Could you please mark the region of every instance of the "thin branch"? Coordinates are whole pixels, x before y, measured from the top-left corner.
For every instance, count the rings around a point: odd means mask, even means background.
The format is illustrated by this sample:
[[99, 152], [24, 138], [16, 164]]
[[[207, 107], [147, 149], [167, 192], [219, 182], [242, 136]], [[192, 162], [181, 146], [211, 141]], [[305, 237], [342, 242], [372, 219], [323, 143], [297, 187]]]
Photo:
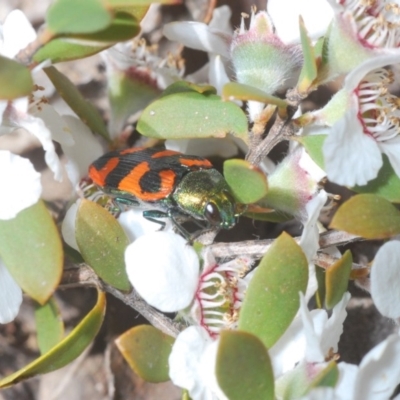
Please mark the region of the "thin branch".
[[176, 337], [183, 328], [180, 324], [174, 322], [169, 318], [154, 309], [143, 300], [134, 289], [129, 293], [124, 293], [100, 280], [92, 269], [85, 264], [79, 264], [81, 265], [71, 268], [65, 269], [61, 281], [60, 288], [70, 288], [86, 286], [97, 287], [109, 293], [120, 300], [127, 305], [134, 309], [143, 316], [154, 326], [170, 336]]
[[[246, 255], [251, 256], [257, 259], [261, 258], [267, 251], [276, 239], [268, 239], [264, 240], [258, 240], [227, 243], [222, 242], [213, 244], [210, 247], [213, 253], [216, 258], [233, 258], [240, 255]], [[333, 246], [338, 246], [356, 241], [363, 240], [360, 236], [350, 234], [340, 231], [329, 231], [320, 235], [320, 240], [319, 244], [321, 249]], [[294, 240], [299, 243], [301, 237], [295, 237]]]

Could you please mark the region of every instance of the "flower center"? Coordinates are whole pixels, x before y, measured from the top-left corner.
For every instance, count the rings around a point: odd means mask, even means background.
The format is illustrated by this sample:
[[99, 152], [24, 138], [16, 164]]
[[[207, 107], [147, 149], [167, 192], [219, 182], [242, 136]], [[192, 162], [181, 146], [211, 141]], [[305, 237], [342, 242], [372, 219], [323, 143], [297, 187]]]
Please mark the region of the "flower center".
[[357, 27], [357, 32], [359, 39], [365, 46], [375, 48], [395, 48], [400, 46], [400, 6], [396, 1], [380, 0], [341, 0], [341, 4], [345, 6], [347, 10], [352, 13]]
[[216, 264], [208, 268], [201, 275], [192, 310], [192, 316], [199, 324], [207, 330], [211, 337], [216, 337], [222, 329], [231, 329], [235, 328], [238, 318], [239, 309], [241, 305], [247, 284], [244, 277], [249, 270], [251, 265], [251, 260], [244, 257], [222, 264]]
[[392, 71], [381, 68], [368, 73], [365, 78], [358, 87], [355, 92], [358, 99], [359, 105], [358, 117], [364, 128], [364, 132], [372, 136], [378, 141], [383, 141], [391, 139], [400, 133], [400, 99], [389, 92], [389, 85], [394, 82], [394, 75]]

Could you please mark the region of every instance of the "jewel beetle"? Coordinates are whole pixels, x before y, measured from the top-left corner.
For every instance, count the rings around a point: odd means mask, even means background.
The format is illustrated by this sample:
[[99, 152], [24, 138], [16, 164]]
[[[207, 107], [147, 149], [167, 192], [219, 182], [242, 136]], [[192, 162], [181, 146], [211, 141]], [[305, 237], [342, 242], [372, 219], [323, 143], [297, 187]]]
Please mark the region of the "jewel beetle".
[[139, 206], [145, 209], [143, 216], [147, 219], [160, 224], [163, 228], [166, 224], [159, 218], [169, 218], [180, 232], [187, 238], [188, 234], [180, 223], [190, 219], [202, 227], [202, 231], [215, 228], [229, 229], [235, 225], [238, 217], [244, 210], [242, 204], [236, 204], [230, 189], [224, 178], [212, 165], [207, 159], [160, 148], [149, 148], [135, 147], [123, 150], [106, 153], [91, 164], [89, 168], [89, 177], [100, 190], [111, 196], [118, 207], [129, 206]]

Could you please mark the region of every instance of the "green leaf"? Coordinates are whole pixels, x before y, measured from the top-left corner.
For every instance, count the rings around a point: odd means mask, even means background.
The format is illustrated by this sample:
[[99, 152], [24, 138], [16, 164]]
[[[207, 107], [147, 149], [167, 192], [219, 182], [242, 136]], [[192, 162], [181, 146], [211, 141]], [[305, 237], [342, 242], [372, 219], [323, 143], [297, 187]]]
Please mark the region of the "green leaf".
[[142, 135], [155, 138], [164, 139], [182, 139], [216, 137], [220, 138], [225, 137], [227, 133], [231, 133], [247, 141], [247, 119], [244, 113], [238, 106], [233, 103], [222, 101], [219, 96], [211, 94], [203, 94], [193, 91], [187, 91], [173, 94], [161, 97], [146, 108], [143, 112], [137, 125], [137, 129]]
[[245, 399], [258, 400], [274, 400], [274, 377], [270, 359], [267, 350], [261, 341], [253, 335], [246, 332], [234, 331], [222, 331], [221, 333], [217, 356], [216, 367], [216, 375], [219, 386], [225, 394], [230, 400], [241, 400]]
[[318, 288], [316, 293], [315, 296], [316, 303], [318, 308], [323, 308], [324, 306], [326, 294], [325, 279], [325, 269], [316, 265], [316, 277], [318, 285]]
[[105, 294], [98, 291], [98, 300], [95, 306], [90, 312], [71, 332], [68, 336], [55, 346], [51, 350], [23, 368], [0, 381], [0, 388], [5, 388], [32, 377], [39, 374], [49, 373], [62, 367], [68, 364], [78, 357], [92, 341], [97, 334], [102, 324], [105, 310]]
[[129, 330], [120, 336], [116, 341], [116, 345], [131, 368], [142, 378], [148, 382], [158, 383], [170, 380], [169, 373], [168, 359], [175, 339], [169, 336], [152, 326], [148, 325], [140, 325]]
[[237, 99], [245, 101], [256, 101], [261, 102], [267, 104], [271, 104], [281, 108], [286, 108], [288, 105], [286, 101], [277, 97], [271, 95], [253, 86], [248, 85], [235, 82], [230, 82], [225, 84], [222, 91], [222, 98], [225, 100], [230, 100]]
[[46, 19], [48, 29], [55, 35], [77, 33], [89, 33], [98, 31], [107, 27], [111, 22], [112, 16], [103, 4], [103, 1], [99, 0], [55, 0], [48, 9]]
[[302, 144], [307, 152], [316, 164], [322, 169], [324, 169], [324, 158], [322, 148], [327, 135], [321, 135], [313, 135], [294, 137], [292, 139]]
[[385, 198], [391, 202], [400, 203], [400, 179], [394, 171], [386, 155], [383, 154], [383, 165], [379, 171], [378, 175], [375, 179], [370, 181], [364, 186], [356, 186], [351, 189], [359, 193], [373, 193], [380, 196]]
[[83, 258], [105, 282], [120, 290], [127, 291], [130, 289], [130, 284], [125, 270], [124, 253], [129, 241], [120, 225], [117, 221], [109, 212], [99, 205], [89, 200], [83, 199], [80, 203], [77, 214], [76, 221], [76, 240]]
[[47, 303], [42, 306], [38, 304], [35, 304], [35, 317], [38, 343], [41, 354], [45, 354], [62, 340], [64, 336], [64, 326], [57, 303], [52, 296]]
[[98, 42], [104, 42], [108, 44], [113, 44], [121, 41], [125, 41], [130, 39], [136, 36], [140, 31], [140, 27], [138, 22], [135, 17], [131, 14], [124, 12], [119, 12], [115, 14], [115, 15], [110, 25], [104, 29], [96, 32], [90, 33], [83, 33], [69, 34], [67, 38], [74, 38], [78, 40]]
[[50, 297], [56, 288], [60, 280], [63, 266], [63, 251], [60, 236], [56, 226], [42, 200], [34, 205], [22, 211], [14, 218], [10, 220], [0, 220], [0, 254], [3, 261], [9, 271], [18, 284], [28, 295], [41, 304], [45, 303]]
[[330, 227], [334, 229], [343, 230], [349, 233], [362, 236], [367, 239], [387, 239], [400, 233], [400, 212], [387, 200], [379, 196], [372, 194], [360, 194], [351, 198], [342, 205], [337, 211], [332, 219]]
[[100, 113], [97, 110], [92, 104], [85, 100], [79, 91], [75, 86], [65, 75], [61, 73], [55, 68], [51, 66], [43, 69], [57, 90], [60, 95], [77, 115], [78, 115], [83, 122], [87, 124], [92, 131], [97, 133], [109, 141], [109, 136]]
[[30, 95], [33, 89], [33, 80], [29, 69], [25, 66], [15, 61], [0, 55], [0, 99], [5, 100], [9, 100]]
[[325, 299], [325, 304], [328, 309], [332, 309], [342, 298], [344, 293], [347, 291], [348, 283], [350, 276], [353, 261], [351, 252], [348, 249], [344, 254], [342, 258], [337, 261], [332, 265], [326, 269], [325, 278], [325, 286], [326, 290]]
[[52, 40], [42, 47], [34, 54], [33, 59], [36, 63], [40, 63], [46, 60], [51, 60], [52, 63], [56, 63], [65, 61], [69, 61], [84, 58], [90, 56], [108, 48], [111, 45], [103, 45], [101, 46], [97, 45], [79, 44], [75, 42], [69, 42], [62, 38], [57, 39]]
[[298, 83], [298, 89], [300, 93], [307, 93], [310, 89], [317, 76], [317, 67], [316, 60], [313, 47], [307, 31], [305, 27], [304, 22], [301, 15], [299, 20], [300, 26], [300, 37], [301, 41], [304, 60]]
[[252, 333], [259, 337], [267, 348], [271, 347], [280, 337], [291, 323], [299, 308], [299, 292], [305, 292], [308, 280], [308, 263], [303, 252], [297, 243], [287, 233], [282, 233], [276, 240], [262, 259], [249, 284], [242, 306], [239, 319], [239, 329]]
[[223, 171], [224, 176], [235, 197], [240, 203], [245, 204], [255, 203], [266, 195], [268, 190], [268, 184], [266, 176], [259, 168], [244, 160], [238, 159], [232, 159], [224, 162]]

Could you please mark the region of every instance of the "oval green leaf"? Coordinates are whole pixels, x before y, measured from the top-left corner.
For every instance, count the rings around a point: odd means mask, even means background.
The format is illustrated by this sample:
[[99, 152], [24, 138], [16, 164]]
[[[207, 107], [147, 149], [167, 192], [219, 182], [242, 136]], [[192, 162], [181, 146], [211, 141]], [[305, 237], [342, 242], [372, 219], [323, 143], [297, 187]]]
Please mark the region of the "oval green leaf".
[[84, 41], [103, 42], [110, 44], [128, 40], [136, 36], [140, 31], [140, 27], [138, 22], [132, 14], [124, 12], [117, 12], [113, 18], [111, 24], [104, 29], [91, 33], [82, 33], [70, 34], [66, 37]]
[[255, 336], [247, 332], [235, 331], [222, 331], [221, 333], [216, 362], [216, 375], [219, 386], [225, 394], [230, 400], [241, 400], [245, 399], [260, 400], [274, 400], [274, 377], [270, 359], [267, 350], [261, 341]]
[[76, 240], [83, 258], [89, 264], [102, 280], [120, 290], [127, 291], [131, 288], [125, 269], [124, 253], [129, 241], [125, 233], [120, 225], [117, 221], [109, 212], [99, 205], [91, 201], [83, 199], [79, 206], [76, 219]]
[[40, 304], [44, 304], [50, 297], [56, 288], [61, 278], [63, 263], [63, 255], [62, 242], [56, 226], [42, 200], [34, 205], [20, 212], [13, 220], [0, 220], [0, 255], [9, 271], [20, 287], [30, 296]]
[[109, 137], [107, 129], [100, 114], [94, 106], [84, 99], [80, 92], [70, 80], [63, 74], [58, 71], [55, 67], [51, 66], [43, 69], [57, 90], [60, 95], [77, 115], [78, 115], [83, 122], [87, 124], [92, 131], [97, 133], [107, 140], [109, 140]]
[[235, 82], [230, 82], [225, 84], [222, 91], [222, 98], [225, 100], [231, 100], [236, 99], [246, 101], [256, 101], [267, 104], [275, 105], [280, 108], [286, 108], [288, 105], [286, 101], [277, 97], [271, 95], [253, 86], [248, 85]]
[[105, 293], [98, 291], [98, 300], [95, 306], [90, 312], [71, 332], [68, 336], [48, 352], [37, 359], [20, 370], [5, 378], [0, 381], [0, 388], [5, 388], [32, 377], [39, 374], [49, 373], [62, 367], [70, 363], [80, 355], [92, 341], [97, 334], [102, 324], [104, 316], [106, 300]]
[[102, 0], [55, 0], [48, 9], [46, 19], [48, 29], [55, 35], [74, 33], [89, 33], [98, 31], [107, 27], [111, 22], [112, 16], [105, 7]]
[[268, 184], [266, 176], [259, 168], [244, 160], [238, 159], [232, 159], [224, 162], [223, 169], [223, 174], [235, 197], [240, 203], [245, 204], [255, 203], [266, 195], [268, 191]]
[[250, 282], [241, 309], [239, 319], [239, 329], [252, 333], [261, 339], [265, 346], [269, 348], [277, 341], [291, 323], [299, 308], [299, 292], [305, 292], [308, 280], [308, 265], [305, 255], [297, 243], [287, 233], [282, 233], [263, 257]]
[[101, 46], [93, 44], [94, 45], [82, 44], [82, 45], [75, 42], [69, 42], [63, 38], [54, 39], [42, 47], [34, 54], [33, 59], [35, 62], [40, 63], [46, 60], [51, 60], [52, 63], [56, 63], [65, 61], [69, 61], [84, 58], [90, 56], [108, 48], [110, 45], [105, 45]]
[[29, 69], [25, 66], [15, 61], [0, 55], [0, 99], [5, 100], [11, 100], [16, 98], [30, 95], [33, 89], [33, 80]]
[[325, 304], [328, 309], [332, 309], [342, 298], [344, 293], [347, 291], [348, 283], [350, 276], [353, 261], [351, 252], [348, 250], [344, 253], [343, 257], [338, 260], [332, 265], [326, 269], [325, 276]]
[[213, 86], [209, 85], [205, 85], [197, 84], [187, 81], [177, 81], [166, 88], [162, 93], [162, 97], [178, 93], [187, 92], [196, 92], [202, 94], [217, 94], [216, 90]]
[[219, 96], [211, 94], [203, 94], [193, 91], [172, 94], [162, 97], [151, 104], [143, 111], [138, 123], [137, 128], [140, 133], [145, 136], [162, 139], [182, 139], [216, 137], [225, 137], [228, 132], [247, 141], [247, 119], [244, 113], [238, 106], [233, 103], [222, 101]]
[[332, 219], [330, 227], [334, 229], [342, 230], [352, 234], [359, 235], [367, 239], [387, 239], [400, 233], [400, 212], [387, 200], [379, 196], [372, 194], [360, 194], [351, 198], [342, 205], [337, 211]]
[[168, 359], [175, 339], [150, 325], [140, 325], [129, 330], [120, 336], [115, 343], [125, 359], [136, 374], [148, 382], [158, 383], [170, 380], [169, 373]]
[[62, 340], [64, 336], [64, 324], [61, 317], [59, 308], [53, 296], [47, 303], [42, 306], [35, 303], [35, 316], [38, 344], [41, 354], [45, 354]]

